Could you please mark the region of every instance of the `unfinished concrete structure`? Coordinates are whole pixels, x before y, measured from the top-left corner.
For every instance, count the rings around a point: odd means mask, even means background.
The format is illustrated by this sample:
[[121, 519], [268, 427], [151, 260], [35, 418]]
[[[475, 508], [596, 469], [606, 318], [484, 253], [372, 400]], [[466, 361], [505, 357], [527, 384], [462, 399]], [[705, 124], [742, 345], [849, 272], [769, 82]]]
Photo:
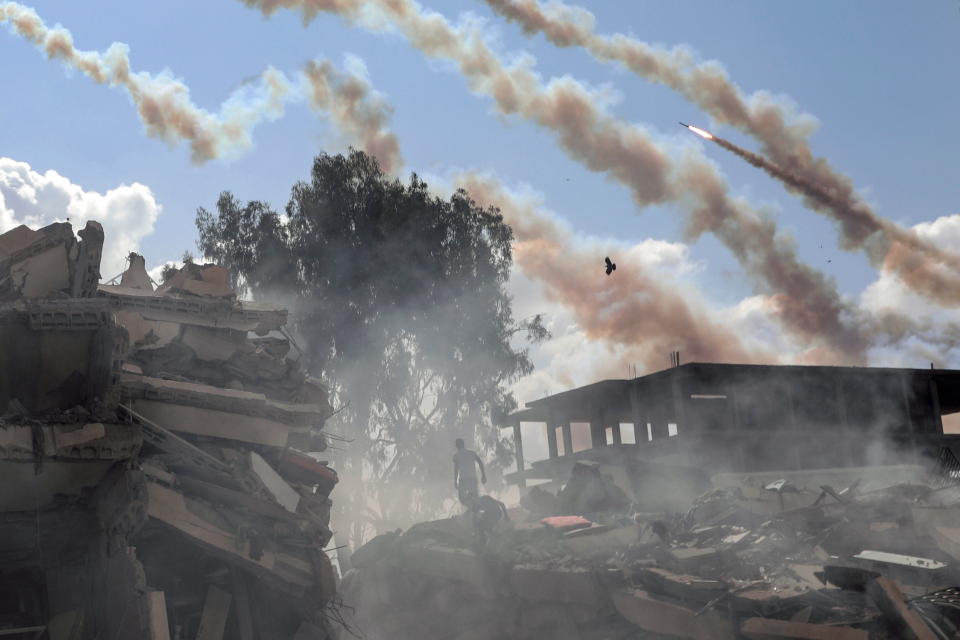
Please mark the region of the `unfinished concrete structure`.
[[[607, 380], [530, 402], [525, 409], [511, 415], [503, 428], [513, 430], [519, 468], [507, 480], [523, 487], [528, 479], [559, 481], [568, 477], [576, 460], [593, 460], [610, 463], [620, 460], [644, 460], [666, 462], [702, 469], [709, 473], [802, 470], [914, 463], [936, 458], [942, 447], [960, 447], [960, 435], [944, 434], [943, 416], [960, 412], [960, 371], [944, 370], [804, 366], [771, 366], [691, 363], [630, 380]], [[545, 424], [550, 458], [525, 468], [521, 424], [534, 423]], [[589, 448], [575, 452], [571, 423], [589, 424]], [[622, 444], [622, 425], [633, 427], [635, 444]]]
[[35, 230], [22, 226], [0, 236], [0, 635], [65, 640], [189, 640], [327, 639], [330, 631], [324, 612], [336, 592], [334, 570], [324, 550], [331, 538], [329, 494], [337, 482], [336, 473], [317, 457], [327, 446], [321, 429], [332, 411], [325, 386], [302, 372], [283, 329], [288, 313], [280, 306], [237, 300], [223, 266], [187, 264], [155, 288], [139, 255], [133, 254], [119, 285], [99, 285], [104, 230], [91, 221], [76, 239], [68, 222]]

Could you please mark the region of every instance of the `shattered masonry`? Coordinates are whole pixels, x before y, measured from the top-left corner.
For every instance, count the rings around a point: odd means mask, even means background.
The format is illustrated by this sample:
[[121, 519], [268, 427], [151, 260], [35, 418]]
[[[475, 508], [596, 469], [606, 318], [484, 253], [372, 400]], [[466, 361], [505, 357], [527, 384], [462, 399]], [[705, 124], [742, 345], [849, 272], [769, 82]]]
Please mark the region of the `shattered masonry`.
[[[806, 489], [784, 480], [773, 482], [741, 476], [736, 485], [710, 489], [693, 499], [684, 513], [648, 512], [636, 500], [644, 477], [667, 466], [635, 461], [626, 471], [587, 461], [575, 463], [569, 480], [558, 495], [534, 486], [482, 546], [478, 543], [469, 514], [416, 525], [407, 530], [379, 535], [355, 552], [340, 585], [347, 622], [370, 639], [625, 640], [629, 638], [715, 640], [884, 640], [957, 638], [960, 623], [960, 555], [960, 491], [955, 477], [949, 490], [935, 490], [936, 480], [887, 485], [888, 468], [843, 470], [865, 477], [845, 487]], [[672, 472], [711, 482], [695, 469], [674, 467]], [[823, 478], [845, 475], [831, 469]]]
[[[960, 412], [960, 372], [937, 370], [749, 366], [676, 362], [673, 368], [630, 380], [608, 380], [532, 401], [502, 424], [513, 432], [519, 469], [506, 479], [520, 488], [521, 502], [483, 543], [469, 514], [379, 535], [355, 552], [340, 587], [348, 623], [371, 639], [622, 640], [629, 638], [715, 640], [901, 640], [960, 638], [960, 463], [952, 452], [960, 447], [960, 436], [943, 432], [943, 417]], [[521, 422], [546, 428], [548, 459], [524, 465]], [[633, 423], [636, 443], [623, 443], [621, 423]], [[582, 429], [577, 442], [572, 426]]]
[[279, 306], [237, 300], [222, 266], [188, 264], [155, 288], [139, 255], [134, 254], [118, 285], [99, 284], [104, 232], [99, 223], [89, 222], [76, 239], [69, 222], [34, 230], [22, 225], [0, 237], [0, 631], [14, 638], [41, 637], [53, 640], [115, 640], [325, 639], [333, 634], [326, 617], [336, 590], [334, 569], [324, 549], [331, 540], [329, 495], [338, 481], [335, 471], [317, 457], [327, 446], [321, 429], [332, 412], [325, 386], [302, 372], [286, 338], [272, 335], [285, 325], [288, 312]]

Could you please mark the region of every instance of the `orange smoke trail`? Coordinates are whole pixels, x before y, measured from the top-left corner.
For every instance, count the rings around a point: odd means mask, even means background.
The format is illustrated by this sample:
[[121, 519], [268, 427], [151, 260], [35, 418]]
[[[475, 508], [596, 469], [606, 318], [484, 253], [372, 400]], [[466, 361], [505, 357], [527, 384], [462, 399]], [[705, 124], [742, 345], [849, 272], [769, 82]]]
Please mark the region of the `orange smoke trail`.
[[[467, 191], [475, 202], [482, 207], [497, 207], [516, 235], [513, 248], [516, 264], [527, 277], [542, 284], [546, 299], [558, 302], [570, 312], [587, 337], [607, 344], [630, 347], [630, 359], [649, 371], [664, 368], [664, 353], [679, 348], [691, 361], [710, 362], [773, 363], [780, 361], [777, 354], [765, 349], [747, 347], [733, 331], [712, 319], [706, 305], [698, 295], [686, 295], [664, 283], [638, 260], [616, 248], [594, 245], [578, 240], [566, 226], [544, 212], [533, 202], [513, 194], [492, 176], [475, 172], [465, 172], [454, 177], [454, 185]], [[606, 278], [601, 268], [603, 256], [611, 253], [618, 256], [617, 277]], [[624, 368], [618, 363], [610, 369], [618, 371]]]
[[722, 138], [714, 136], [712, 141], [780, 181], [791, 191], [801, 196], [809, 208], [832, 213], [838, 224], [862, 228], [875, 227], [873, 242], [867, 245], [867, 254], [872, 262], [882, 260], [878, 266], [885, 271], [894, 273], [911, 289], [940, 304], [953, 305], [960, 303], [960, 255], [943, 251], [923, 239], [919, 235], [888, 220], [876, 217], [865, 204], [848, 196], [843, 190], [831, 189], [804, 176], [796, 174], [767, 160], [762, 156], [744, 149]]
[[676, 162], [644, 129], [610, 116], [601, 106], [604, 97], [567, 76], [544, 84], [526, 60], [508, 67], [487, 44], [480, 30], [468, 24], [454, 27], [443, 16], [424, 10], [412, 0], [242, 0], [246, 5], [269, 15], [281, 8], [300, 10], [305, 22], [326, 11], [375, 31], [394, 26], [426, 57], [449, 60], [457, 65], [473, 93], [492, 97], [497, 112], [523, 117], [554, 133], [562, 150], [592, 171], [604, 172], [629, 188], [638, 207], [675, 202], [686, 204], [689, 214], [687, 236], [692, 241], [705, 232], [713, 232], [730, 248], [762, 293], [777, 293], [782, 305], [782, 320], [800, 339], [824, 344], [842, 363], [864, 363], [867, 340], [850, 321], [857, 311], [841, 299], [834, 282], [799, 262], [793, 245], [778, 240], [774, 221], [760, 218], [745, 202], [733, 199], [717, 170], [694, 149]]
[[192, 162], [199, 165], [218, 158], [236, 158], [249, 149], [252, 143], [251, 130], [263, 119], [276, 119], [283, 115], [286, 103], [308, 97], [313, 110], [330, 120], [338, 130], [358, 141], [364, 150], [377, 158], [388, 173], [398, 172], [403, 163], [395, 135], [386, 129], [391, 113], [380, 95], [373, 91], [363, 73], [356, 69], [346, 72], [338, 71], [328, 60], [311, 61], [297, 82], [292, 82], [282, 73], [270, 66], [261, 74], [256, 85], [242, 88], [224, 102], [218, 116], [192, 104], [189, 88], [166, 72], [153, 76], [144, 72], [134, 73], [130, 70], [129, 47], [115, 42], [105, 53], [80, 51], [74, 47], [72, 35], [63, 27], [48, 28], [33, 9], [12, 2], [0, 5], [0, 23], [9, 22], [13, 31], [42, 49], [51, 59], [58, 58], [66, 65], [80, 71], [98, 83], [124, 87], [134, 101], [148, 136], [162, 140], [172, 147], [183, 141], [189, 142]]
[[852, 180], [832, 167], [824, 158], [814, 157], [807, 140], [817, 127], [813, 117], [796, 115], [793, 105], [774, 100], [767, 92], [758, 92], [748, 97], [731, 81], [723, 67], [715, 61], [697, 62], [692, 52], [683, 46], [667, 50], [621, 34], [606, 36], [595, 33], [596, 19], [588, 10], [554, 1], [546, 5], [534, 0], [482, 0], [496, 13], [519, 24], [526, 35], [542, 34], [557, 47], [582, 47], [600, 61], [621, 63], [641, 78], [668, 86], [709, 115], [715, 122], [730, 125], [760, 141], [763, 152], [789, 180], [775, 175], [804, 196], [804, 205], [833, 220], [840, 234], [840, 247], [849, 252], [864, 250], [873, 267], [894, 273], [911, 289], [936, 303], [953, 306], [960, 303], [960, 280], [955, 276], [960, 257], [924, 242], [911, 232], [880, 216], [855, 193]]

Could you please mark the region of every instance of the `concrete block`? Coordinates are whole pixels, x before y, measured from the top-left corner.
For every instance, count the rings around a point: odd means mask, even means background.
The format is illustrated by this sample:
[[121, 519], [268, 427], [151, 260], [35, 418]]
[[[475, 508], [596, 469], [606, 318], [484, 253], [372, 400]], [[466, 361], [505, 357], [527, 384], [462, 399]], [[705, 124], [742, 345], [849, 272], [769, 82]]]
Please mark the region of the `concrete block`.
[[869, 636], [867, 631], [848, 627], [817, 625], [760, 618], [751, 618], [744, 623], [741, 629], [742, 635], [752, 640], [868, 640]]
[[160, 591], [150, 591], [145, 593], [141, 597], [141, 609], [145, 615], [141, 616], [145, 619], [147, 626], [144, 636], [145, 640], [170, 640], [170, 636], [164, 592]]
[[684, 565], [693, 566], [712, 560], [716, 557], [717, 553], [716, 549], [708, 547], [706, 548], [681, 548], [673, 549], [668, 553], [674, 560]]
[[243, 540], [243, 548], [238, 549], [236, 532], [222, 529], [195, 513], [198, 509], [188, 507], [188, 498], [175, 491], [151, 482], [147, 484], [149, 500], [148, 515], [170, 525], [186, 535], [197, 545], [225, 561], [257, 576], [269, 573], [287, 583], [289, 592], [301, 594], [314, 587], [314, 569], [311, 564], [281, 551], [264, 550], [259, 560], [250, 559], [250, 539]]
[[543, 600], [592, 606], [598, 604], [600, 587], [596, 576], [592, 570], [572, 567], [545, 568], [541, 565], [516, 565], [511, 572], [511, 587], [517, 596], [531, 600]]
[[289, 512], [295, 513], [301, 496], [288, 484], [255, 452], [249, 452], [248, 457], [250, 469], [263, 484], [270, 495]]
[[571, 604], [562, 604], [550, 602], [548, 603], [536, 604], [523, 610], [520, 615], [520, 625], [525, 630], [534, 630], [556, 621], [566, 614], [577, 624], [582, 624], [597, 617], [598, 610], [597, 606], [591, 606]]
[[655, 599], [646, 592], [638, 589], [626, 589], [614, 593], [613, 599], [615, 607], [620, 614], [635, 625], [652, 632], [696, 640], [735, 640], [735, 633], [731, 621], [708, 614], [695, 618], [695, 612], [671, 603]]
[[214, 437], [233, 439], [251, 443], [279, 447], [285, 447], [291, 427], [268, 419], [202, 408], [140, 399], [133, 404], [132, 409], [149, 420], [170, 430]]
[[202, 614], [196, 640], [222, 640], [227, 618], [229, 614], [232, 598], [231, 594], [210, 585]]
[[236, 340], [232, 340], [217, 333], [216, 331], [193, 326], [186, 326], [183, 330], [183, 334], [181, 339], [183, 343], [193, 349], [198, 359], [205, 361], [227, 361], [238, 350], [238, 344]]
[[592, 529], [583, 529], [571, 533], [583, 533], [587, 535], [570, 535], [564, 537], [566, 547], [573, 553], [590, 553], [598, 551], [606, 551], [626, 547], [635, 542], [639, 539], [639, 532], [635, 527], [627, 526], [590, 533]]
[[417, 573], [467, 582], [478, 586], [484, 583], [485, 575], [482, 561], [474, 552], [468, 549], [460, 549], [431, 544], [427, 542], [405, 545], [400, 565], [403, 569]]

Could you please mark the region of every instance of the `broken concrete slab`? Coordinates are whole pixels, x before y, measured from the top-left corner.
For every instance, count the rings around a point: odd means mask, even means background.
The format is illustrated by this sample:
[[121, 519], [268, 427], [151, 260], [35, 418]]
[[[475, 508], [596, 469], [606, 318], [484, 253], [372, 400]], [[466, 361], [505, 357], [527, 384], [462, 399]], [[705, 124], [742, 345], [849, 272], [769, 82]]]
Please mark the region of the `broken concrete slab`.
[[249, 452], [247, 460], [250, 470], [263, 486], [273, 499], [290, 513], [295, 513], [301, 496], [275, 471], [265, 462], [261, 456], [254, 452]]
[[257, 559], [252, 558], [250, 538], [243, 538], [241, 544], [235, 531], [228, 531], [202, 517], [195, 512], [203, 513], [202, 509], [191, 508], [192, 500], [175, 491], [149, 481], [147, 485], [149, 498], [148, 515], [175, 528], [186, 535], [196, 544], [216, 556], [256, 576], [273, 579], [272, 583], [299, 597], [309, 592], [314, 588], [314, 571], [311, 564], [281, 550], [262, 548], [262, 555]]
[[[203, 384], [159, 379], [125, 372], [120, 379], [124, 402], [133, 403], [134, 410], [141, 401], [148, 404], [164, 404], [172, 406], [182, 406], [220, 412], [226, 415], [262, 419], [286, 426], [288, 431], [306, 431], [314, 427], [320, 428], [328, 415], [327, 408], [315, 405], [299, 404], [270, 400], [263, 394], [219, 388]], [[242, 439], [228, 435], [223, 435], [219, 437]], [[191, 423], [197, 420], [186, 420]]]
[[24, 297], [34, 297], [43, 296], [50, 293], [70, 290], [71, 279], [66, 246], [61, 244], [44, 252], [29, 257], [10, 266], [10, 285]]
[[869, 636], [868, 632], [864, 630], [845, 627], [807, 624], [796, 622], [759, 618], [752, 618], [745, 621], [741, 629], [741, 633], [751, 640], [868, 640]]
[[208, 592], [197, 634], [197, 640], [222, 640], [232, 601], [232, 595], [214, 586], [210, 586]]
[[127, 332], [120, 326], [112, 322], [108, 310], [94, 301], [33, 299], [0, 306], [0, 406], [5, 407], [15, 398], [34, 414], [72, 409], [81, 404], [89, 413], [100, 412], [103, 416], [115, 411], [119, 395], [118, 383], [127, 348]]
[[573, 604], [596, 606], [600, 599], [600, 585], [595, 573], [591, 568], [569, 567], [561, 567], [549, 568], [543, 565], [529, 564], [521, 564], [513, 567], [510, 578], [510, 584], [514, 592], [520, 597], [532, 600], [545, 600]]
[[[85, 424], [47, 426], [39, 427], [43, 444], [43, 455], [54, 460], [69, 461], [110, 461], [135, 457], [142, 443], [142, 438], [138, 426], [117, 424], [87, 423]], [[34, 428], [27, 426], [8, 426], [0, 431], [0, 460], [17, 461], [32, 461], [34, 453], [33, 446]]]
[[225, 336], [214, 330], [189, 325], [183, 327], [183, 331], [180, 337], [182, 343], [192, 348], [198, 359], [208, 361], [227, 361], [236, 353], [239, 347], [239, 341], [232, 336]]
[[[32, 230], [22, 225], [0, 236], [0, 301], [13, 301], [23, 296], [23, 286], [31, 287], [29, 295], [42, 295], [50, 292], [69, 291], [72, 280], [71, 265], [77, 258], [77, 242], [70, 223], [55, 223], [38, 230]], [[58, 288], [49, 289], [44, 282]]]
[[407, 571], [443, 578], [462, 581], [475, 585], [483, 585], [486, 579], [486, 570], [482, 561], [474, 552], [468, 549], [460, 549], [433, 544], [427, 541], [405, 545], [402, 552], [397, 561], [398, 565]]
[[599, 609], [595, 606], [576, 605], [567, 603], [563, 604], [550, 602], [544, 603], [538, 602], [528, 606], [526, 605], [521, 609], [520, 618], [520, 624], [523, 629], [532, 631], [556, 622], [564, 616], [569, 616], [575, 624], [582, 624], [597, 617]]
[[736, 635], [731, 621], [708, 614], [697, 617], [694, 612], [681, 606], [657, 599], [647, 592], [639, 589], [625, 589], [615, 593], [613, 597], [614, 606], [619, 613], [632, 623], [648, 631], [695, 640], [734, 640]]
[[98, 299], [103, 299], [112, 309], [136, 312], [146, 320], [163, 321], [184, 324], [255, 332], [260, 336], [279, 329], [287, 323], [287, 310], [278, 305], [200, 296], [181, 296], [159, 289], [154, 292], [114, 285], [100, 284], [97, 293]]
[[285, 446], [289, 435], [295, 428], [268, 419], [221, 411], [147, 400], [136, 400], [131, 407], [146, 418], [170, 430], [199, 435], [230, 439], [257, 444], [279, 447]]
[[930, 559], [870, 550], [866, 550], [850, 558], [832, 558], [830, 562], [838, 562], [846, 566], [853, 566], [880, 573], [890, 579], [905, 584], [927, 586], [943, 584], [951, 578], [947, 571], [947, 565]]
[[146, 632], [143, 636], [145, 640], [170, 640], [169, 625], [168, 625], [166, 604], [164, 592], [155, 590], [144, 593], [141, 597], [140, 604], [142, 615], [146, 623]]
[[[631, 525], [626, 527], [609, 528], [595, 533], [590, 533], [592, 529], [583, 529], [572, 532], [564, 536], [564, 543], [571, 553], [590, 553], [628, 547], [639, 540], [639, 530]], [[586, 533], [589, 535], [573, 535], [579, 533]]]

